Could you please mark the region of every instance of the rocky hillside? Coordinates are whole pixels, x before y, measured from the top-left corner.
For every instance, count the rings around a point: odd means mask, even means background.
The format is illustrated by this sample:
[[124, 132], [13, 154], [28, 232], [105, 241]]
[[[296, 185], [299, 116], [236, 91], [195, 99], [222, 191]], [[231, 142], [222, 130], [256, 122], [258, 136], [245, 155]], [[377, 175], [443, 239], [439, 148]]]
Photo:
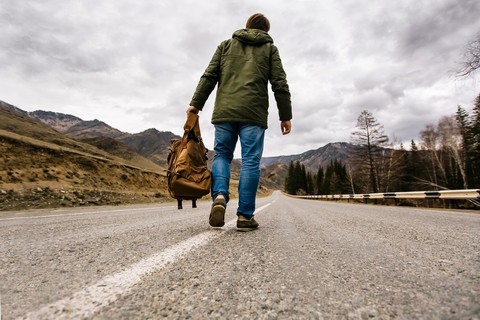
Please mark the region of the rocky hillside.
[[85, 121], [77, 117], [72, 115], [40, 110], [29, 112], [29, 116], [38, 120], [59, 132], [74, 138], [83, 138], [102, 137], [117, 138], [125, 134], [119, 130], [112, 127], [101, 121], [97, 120]]
[[149, 129], [136, 134], [127, 134], [117, 139], [136, 152], [153, 161], [166, 167], [166, 161], [169, 151], [170, 144], [172, 139], [182, 138], [170, 132], [162, 132], [155, 129]]
[[[105, 204], [162, 201], [169, 199], [163, 167], [133, 152], [125, 149], [117, 154], [113, 154], [87, 143], [73, 139], [53, 129], [28, 115], [28, 113], [4, 102], [0, 102], [0, 210], [11, 210], [15, 209], [96, 204]], [[101, 144], [101, 140], [94, 143]]]
[[[39, 110], [29, 113], [29, 115], [56, 130], [72, 138], [81, 139], [89, 143], [98, 141], [90, 138], [111, 138], [124, 145], [133, 151], [150, 160], [162, 166], [166, 167], [166, 160], [169, 150], [170, 142], [172, 138], [177, 139], [181, 137], [170, 132], [164, 132], [153, 129], [149, 129], [139, 133], [133, 134], [123, 132], [110, 126], [104, 122], [97, 119], [86, 121], [72, 115]], [[109, 148], [108, 152], [114, 151], [112, 147], [104, 143], [96, 146], [101, 148], [104, 146]]]

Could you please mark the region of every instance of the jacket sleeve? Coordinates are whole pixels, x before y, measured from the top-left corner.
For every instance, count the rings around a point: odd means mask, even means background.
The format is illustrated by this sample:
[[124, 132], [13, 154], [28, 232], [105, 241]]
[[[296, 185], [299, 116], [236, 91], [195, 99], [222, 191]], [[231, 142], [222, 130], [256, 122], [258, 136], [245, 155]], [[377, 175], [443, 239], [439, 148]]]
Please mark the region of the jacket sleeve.
[[279, 112], [279, 117], [281, 121], [287, 120], [291, 120], [292, 116], [291, 97], [288, 84], [286, 78], [286, 74], [283, 68], [282, 64], [278, 50], [276, 46], [272, 45], [271, 61], [270, 76], [270, 81]]
[[190, 103], [190, 105], [195, 107], [200, 110], [202, 110], [209, 96], [215, 87], [219, 79], [220, 73], [220, 66], [223, 44], [222, 42], [217, 48], [210, 62], [205, 71], [201, 77]]

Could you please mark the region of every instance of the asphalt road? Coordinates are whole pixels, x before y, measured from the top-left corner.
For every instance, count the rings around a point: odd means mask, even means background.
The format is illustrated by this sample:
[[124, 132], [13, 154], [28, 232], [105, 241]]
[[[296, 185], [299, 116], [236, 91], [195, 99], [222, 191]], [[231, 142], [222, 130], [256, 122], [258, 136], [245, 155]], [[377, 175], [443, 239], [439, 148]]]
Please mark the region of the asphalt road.
[[271, 197], [259, 199], [257, 219], [261, 227], [256, 231], [244, 233], [235, 231], [235, 204], [233, 200], [227, 211], [227, 225], [219, 230], [208, 227], [209, 202], [199, 202], [199, 208], [179, 210], [172, 204], [152, 206], [105, 207], [0, 213], [0, 269], [1, 319], [150, 319], [166, 318], [177, 319], [480, 319], [480, 215], [436, 210], [376, 206], [294, 199], [276, 193]]

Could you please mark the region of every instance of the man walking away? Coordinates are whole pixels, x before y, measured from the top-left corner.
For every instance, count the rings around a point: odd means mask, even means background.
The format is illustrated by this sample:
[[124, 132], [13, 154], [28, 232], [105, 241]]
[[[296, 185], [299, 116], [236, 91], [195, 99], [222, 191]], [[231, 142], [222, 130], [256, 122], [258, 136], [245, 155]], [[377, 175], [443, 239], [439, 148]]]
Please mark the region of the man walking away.
[[283, 135], [289, 134], [291, 130], [292, 109], [289, 89], [277, 47], [273, 44], [273, 40], [269, 34], [270, 22], [264, 15], [258, 13], [253, 15], [247, 20], [246, 28], [235, 31], [231, 39], [223, 41], [217, 48], [196, 89], [187, 112], [198, 113], [204, 106], [210, 94], [218, 83], [212, 119], [215, 129], [214, 151], [215, 155], [212, 166], [212, 181], [211, 194], [213, 201], [208, 223], [213, 227], [220, 227], [224, 225], [226, 207], [229, 200], [230, 166], [238, 138], [240, 139], [242, 164], [238, 189], [239, 199], [237, 214], [237, 230], [242, 231], [253, 231], [259, 226], [254, 218], [256, 195], [260, 178], [260, 162], [263, 152], [265, 131], [268, 123], [268, 82], [270, 82], [278, 109], [281, 130]]

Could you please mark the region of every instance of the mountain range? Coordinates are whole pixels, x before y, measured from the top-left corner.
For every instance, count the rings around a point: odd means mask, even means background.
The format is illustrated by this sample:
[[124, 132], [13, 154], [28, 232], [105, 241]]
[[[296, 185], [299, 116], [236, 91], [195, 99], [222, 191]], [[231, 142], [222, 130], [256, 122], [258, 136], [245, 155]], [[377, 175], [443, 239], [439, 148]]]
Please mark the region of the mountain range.
[[[90, 121], [86, 121], [72, 115], [39, 110], [27, 113], [29, 116], [47, 125], [57, 131], [77, 140], [84, 141], [105, 150], [111, 152], [120, 145], [124, 145], [128, 148], [160, 165], [165, 166], [171, 140], [181, 138], [171, 132], [162, 132], [152, 128], [142, 132], [134, 134], [123, 132], [110, 126], [104, 122], [96, 119]], [[106, 141], [115, 142], [111, 144], [105, 143]]]
[[[143, 196], [155, 194], [157, 198], [167, 197], [165, 170], [171, 140], [181, 137], [169, 131], [160, 131], [153, 128], [134, 134], [123, 132], [99, 120], [84, 120], [72, 115], [40, 110], [27, 112], [0, 100], [0, 141], [2, 145], [0, 164], [5, 165], [0, 170], [0, 196], [8, 194], [7, 190], [23, 190], [47, 187], [51, 189], [60, 188], [84, 188], [120, 192], [143, 193]], [[351, 145], [343, 142], [336, 142], [296, 155], [286, 155], [262, 158], [261, 189], [282, 189], [290, 161], [300, 161], [309, 171], [316, 172], [319, 166], [325, 166], [334, 158], [347, 162]], [[232, 188], [235, 188], [239, 176], [240, 160], [234, 160], [232, 164]], [[68, 168], [80, 170], [84, 175], [83, 179], [73, 179], [71, 174], [65, 172]], [[118, 172], [120, 178], [111, 176], [114, 170], [107, 169], [116, 167], [132, 171], [130, 175]], [[56, 164], [54, 169], [44, 158], [46, 152], [52, 154]], [[152, 185], [143, 189], [141, 177], [148, 177], [147, 181], [151, 181]], [[34, 170], [40, 161], [42, 170]], [[52, 170], [58, 170], [58, 175], [52, 174]], [[211, 150], [208, 158], [214, 158]], [[91, 164], [90, 172], [86, 162]]]
[[[166, 165], [166, 160], [171, 140], [180, 138], [180, 136], [171, 132], [159, 131], [153, 128], [139, 133], [133, 134], [123, 132], [110, 126], [104, 122], [96, 119], [90, 121], [86, 121], [72, 115], [39, 110], [27, 113], [32, 117], [40, 121], [58, 131], [70, 137], [85, 141], [94, 145], [102, 149], [108, 148], [112, 153], [119, 143], [123, 144], [135, 152], [161, 165]], [[294, 155], [286, 155], [262, 158], [261, 163], [262, 168], [266, 168], [280, 164], [288, 165], [292, 161], [298, 161], [304, 165], [309, 170], [316, 171], [319, 166], [325, 167], [329, 162], [335, 158], [344, 162], [348, 162], [348, 157], [351, 147], [350, 143], [340, 142], [328, 144], [315, 150], [310, 150], [300, 154]], [[106, 139], [98, 139], [99, 137], [110, 138], [118, 142], [109, 146], [103, 143]]]

